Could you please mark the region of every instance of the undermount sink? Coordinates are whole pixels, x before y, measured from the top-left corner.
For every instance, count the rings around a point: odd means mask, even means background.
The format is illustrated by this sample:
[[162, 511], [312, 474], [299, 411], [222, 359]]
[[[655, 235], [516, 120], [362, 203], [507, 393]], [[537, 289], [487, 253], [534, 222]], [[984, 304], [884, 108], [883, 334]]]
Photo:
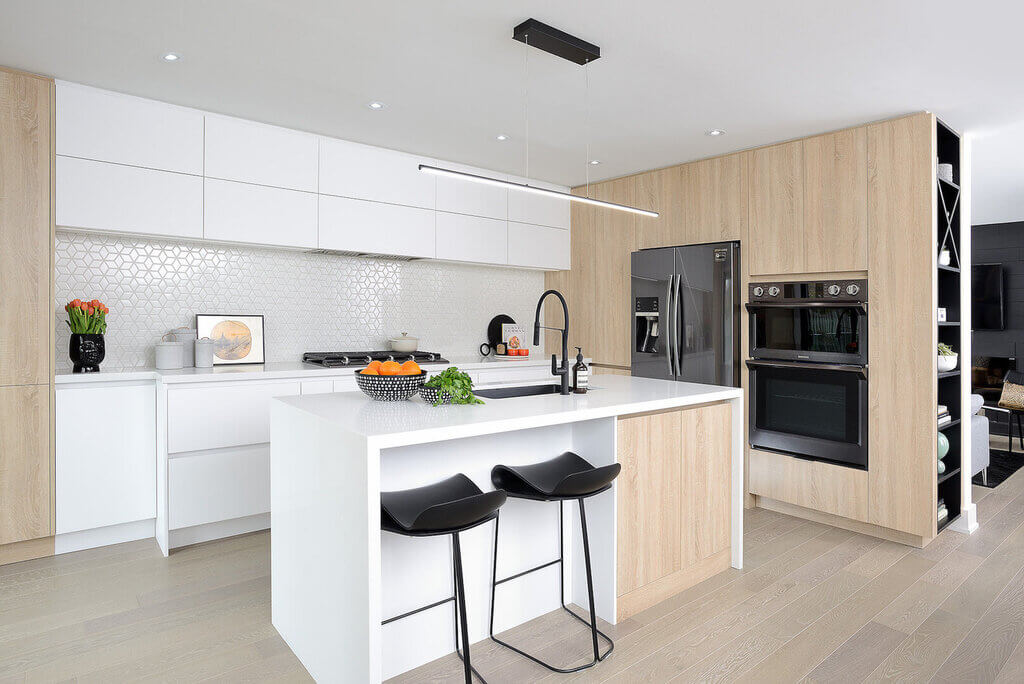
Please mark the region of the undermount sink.
[[539, 385], [493, 388], [489, 389], [473, 390], [475, 395], [481, 397], [495, 399], [517, 397], [558, 394], [561, 386], [553, 384], [546, 384], [544, 385]]

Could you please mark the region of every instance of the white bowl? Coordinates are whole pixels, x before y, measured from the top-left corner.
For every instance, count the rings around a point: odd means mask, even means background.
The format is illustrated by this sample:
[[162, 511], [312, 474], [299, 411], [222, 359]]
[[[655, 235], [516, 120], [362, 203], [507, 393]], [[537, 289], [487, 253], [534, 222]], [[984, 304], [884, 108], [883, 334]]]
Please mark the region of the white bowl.
[[415, 352], [418, 347], [418, 338], [408, 336], [408, 333], [402, 333], [400, 337], [391, 338], [389, 341], [392, 351], [409, 353], [407, 352]]
[[956, 354], [949, 356], [937, 355], [937, 366], [938, 372], [946, 372], [954, 370], [957, 366], [958, 355]]

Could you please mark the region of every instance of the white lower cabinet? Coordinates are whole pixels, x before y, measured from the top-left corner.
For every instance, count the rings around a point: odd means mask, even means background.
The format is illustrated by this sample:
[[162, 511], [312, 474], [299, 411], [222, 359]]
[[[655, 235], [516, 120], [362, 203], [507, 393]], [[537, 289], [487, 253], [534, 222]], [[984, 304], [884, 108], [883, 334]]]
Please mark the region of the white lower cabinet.
[[151, 384], [143, 385], [98, 387], [94, 385], [79, 387], [58, 388], [55, 393], [56, 435], [56, 534], [62, 534], [150, 519], [156, 516], [156, 388]]
[[541, 225], [512, 222], [508, 223], [508, 265], [542, 268], [546, 270], [568, 270], [570, 266], [570, 231]]
[[261, 444], [217, 451], [176, 455], [168, 460], [168, 495], [169, 529], [178, 529], [265, 513], [270, 511], [270, 444]]
[[304, 395], [330, 393], [334, 391], [333, 387], [334, 383], [330, 380], [310, 380], [301, 382], [301, 394]]
[[436, 255], [438, 259], [494, 264], [508, 264], [507, 240], [508, 234], [508, 221], [468, 215], [440, 212], [436, 212]]
[[69, 157], [57, 156], [55, 187], [56, 226], [111, 232], [123, 232], [176, 237], [199, 238], [203, 237], [203, 178], [196, 176]]
[[173, 387], [168, 390], [168, 439], [168, 452], [172, 454], [264, 443], [270, 441], [270, 402], [273, 397], [298, 395], [301, 391], [300, 381], [282, 382], [250, 382], [227, 385], [223, 383], [211, 383], [188, 387]]
[[257, 244], [315, 248], [317, 244], [317, 195], [313, 193], [205, 178], [204, 235], [205, 239]]
[[435, 214], [434, 210], [339, 197], [319, 195], [319, 247], [323, 249], [341, 250], [426, 258], [435, 257]]

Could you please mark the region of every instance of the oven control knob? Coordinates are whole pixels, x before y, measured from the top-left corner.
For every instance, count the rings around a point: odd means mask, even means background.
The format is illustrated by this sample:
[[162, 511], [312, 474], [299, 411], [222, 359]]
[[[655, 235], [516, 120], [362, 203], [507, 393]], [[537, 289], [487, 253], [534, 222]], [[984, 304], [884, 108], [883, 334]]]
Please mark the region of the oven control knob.
[[778, 287], [773, 285], [768, 288], [768, 295], [772, 297], [775, 297], [779, 295], [780, 291]]
[[762, 297], [764, 294], [764, 288], [761, 286], [755, 286], [753, 289], [753, 293], [755, 297]]
[[840, 286], [837, 284], [830, 284], [827, 288], [827, 293], [831, 296], [837, 296], [840, 294], [841, 290]]
[[846, 288], [846, 293], [851, 296], [854, 296], [858, 294], [861, 288], [856, 284], [849, 284]]

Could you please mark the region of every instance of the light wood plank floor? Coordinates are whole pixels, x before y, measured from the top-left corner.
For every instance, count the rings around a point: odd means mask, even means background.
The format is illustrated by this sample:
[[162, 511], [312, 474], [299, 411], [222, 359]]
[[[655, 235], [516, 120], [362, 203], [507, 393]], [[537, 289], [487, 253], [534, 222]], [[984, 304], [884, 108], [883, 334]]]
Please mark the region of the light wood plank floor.
[[[881, 681], [1024, 682], [1024, 469], [995, 490], [975, 488], [981, 530], [970, 537], [946, 529], [927, 549], [919, 550], [760, 509], [748, 510], [745, 525], [746, 569], [726, 571], [614, 627], [604, 626], [616, 640], [615, 653], [598, 667], [572, 676], [555, 675], [487, 641], [473, 647], [473, 661], [490, 682], [682, 682], [727, 680], [752, 682]], [[307, 675], [270, 624], [268, 533], [259, 533], [182, 549], [163, 559], [151, 540], [0, 567], [0, 682], [249, 681], [310, 681]], [[562, 663], [582, 662], [588, 646], [586, 630], [570, 618], [554, 612], [507, 633], [506, 638]], [[462, 663], [450, 655], [391, 681], [396, 682], [458, 682]]]

